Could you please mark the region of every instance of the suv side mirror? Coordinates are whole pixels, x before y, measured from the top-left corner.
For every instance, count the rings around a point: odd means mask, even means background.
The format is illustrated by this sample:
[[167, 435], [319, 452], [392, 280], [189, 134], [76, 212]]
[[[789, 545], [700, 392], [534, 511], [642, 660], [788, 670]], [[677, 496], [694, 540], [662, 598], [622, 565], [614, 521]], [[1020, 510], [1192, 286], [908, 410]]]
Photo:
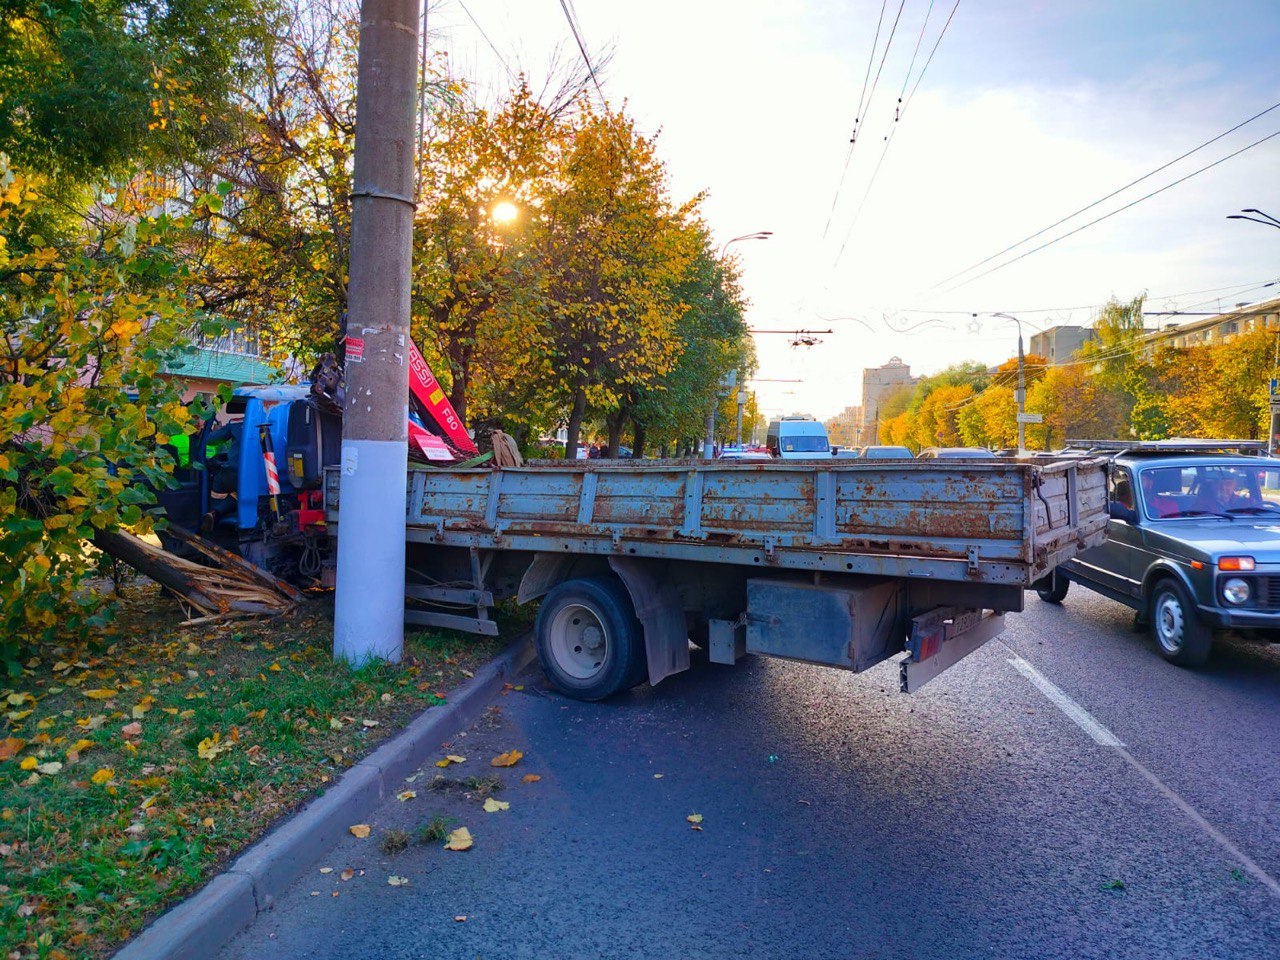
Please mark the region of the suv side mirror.
[[1112, 501], [1109, 505], [1109, 515], [1111, 519], [1120, 520], [1129, 523], [1136, 523], [1137, 519], [1137, 514], [1135, 510], [1116, 501]]

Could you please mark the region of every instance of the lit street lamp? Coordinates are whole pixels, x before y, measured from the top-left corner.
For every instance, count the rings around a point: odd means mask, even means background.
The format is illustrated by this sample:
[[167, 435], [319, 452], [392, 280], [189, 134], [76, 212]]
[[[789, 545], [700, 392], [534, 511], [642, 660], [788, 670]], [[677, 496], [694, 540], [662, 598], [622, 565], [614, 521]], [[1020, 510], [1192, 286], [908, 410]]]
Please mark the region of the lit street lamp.
[[1003, 318], [1013, 322], [1017, 325], [1018, 333], [1018, 378], [1015, 396], [1017, 404], [1017, 444], [1019, 456], [1025, 451], [1025, 424], [1024, 420], [1026, 395], [1025, 382], [1025, 367], [1023, 333], [1021, 323], [1019, 319], [1007, 313], [994, 313], [993, 316]]

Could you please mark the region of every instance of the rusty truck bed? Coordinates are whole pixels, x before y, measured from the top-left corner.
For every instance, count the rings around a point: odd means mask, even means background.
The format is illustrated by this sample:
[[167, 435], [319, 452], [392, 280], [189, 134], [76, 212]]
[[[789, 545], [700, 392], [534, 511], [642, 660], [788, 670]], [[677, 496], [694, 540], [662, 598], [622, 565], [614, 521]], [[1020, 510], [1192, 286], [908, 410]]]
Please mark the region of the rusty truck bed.
[[[469, 548], [665, 558], [752, 566], [1027, 586], [1082, 550], [1102, 542], [1107, 516], [1104, 460], [1030, 458], [965, 461], [869, 461], [824, 459], [800, 461], [536, 461], [516, 468], [424, 468], [411, 470], [408, 501], [408, 539], [414, 541]], [[326, 476], [326, 503], [331, 524], [339, 521], [340, 469], [331, 467]]]

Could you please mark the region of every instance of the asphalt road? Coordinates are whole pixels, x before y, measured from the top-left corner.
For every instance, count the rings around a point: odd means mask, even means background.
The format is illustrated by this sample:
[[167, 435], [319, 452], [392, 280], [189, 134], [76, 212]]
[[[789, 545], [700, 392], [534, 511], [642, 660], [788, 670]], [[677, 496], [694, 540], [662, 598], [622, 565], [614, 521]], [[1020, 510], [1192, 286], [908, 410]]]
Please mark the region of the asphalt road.
[[[326, 861], [333, 873], [311, 873], [224, 951], [225, 960], [284, 958], [912, 958], [1272, 958], [1280, 956], [1280, 839], [1280, 650], [1227, 640], [1204, 670], [1191, 673], [1162, 662], [1147, 637], [1130, 633], [1128, 610], [1075, 587], [1061, 609], [1030, 599], [1005, 633], [914, 696], [899, 695], [892, 663], [860, 675], [752, 657], [731, 668], [702, 663], [689, 673], [603, 704], [580, 704], [548, 692], [536, 668], [487, 718], [448, 748], [469, 760], [444, 772], [429, 766], [412, 785], [416, 799], [388, 802], [373, 819], [370, 840], [345, 840]], [[476, 837], [469, 852], [446, 852], [437, 842], [386, 855], [376, 841], [390, 829], [411, 830], [436, 815], [452, 817]], [[483, 776], [498, 772], [510, 810], [487, 814], [463, 789], [431, 790], [432, 775]], [[514, 747], [526, 755], [514, 768], [495, 772], [489, 759]], [[685, 818], [702, 814], [701, 832]]]

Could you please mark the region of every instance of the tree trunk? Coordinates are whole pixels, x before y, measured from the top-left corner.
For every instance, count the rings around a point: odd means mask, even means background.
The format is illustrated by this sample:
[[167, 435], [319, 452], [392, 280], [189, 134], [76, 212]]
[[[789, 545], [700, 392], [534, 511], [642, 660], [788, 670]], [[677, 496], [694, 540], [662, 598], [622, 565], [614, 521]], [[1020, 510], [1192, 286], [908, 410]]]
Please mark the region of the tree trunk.
[[623, 427], [629, 416], [628, 410], [624, 408], [610, 414], [606, 417], [607, 433], [607, 447], [604, 457], [611, 458], [618, 458], [621, 443]]
[[585, 413], [585, 407], [586, 399], [584, 386], [580, 384], [574, 388], [573, 399], [573, 404], [567, 426], [567, 435], [565, 453], [566, 459], [572, 461], [576, 459], [580, 432]]
[[449, 400], [463, 425], [467, 424], [467, 388], [469, 371], [466, 365], [458, 365], [455, 370], [450, 391]]
[[646, 441], [646, 429], [643, 423], [633, 420], [633, 447], [632, 458], [638, 460], [644, 456]]

